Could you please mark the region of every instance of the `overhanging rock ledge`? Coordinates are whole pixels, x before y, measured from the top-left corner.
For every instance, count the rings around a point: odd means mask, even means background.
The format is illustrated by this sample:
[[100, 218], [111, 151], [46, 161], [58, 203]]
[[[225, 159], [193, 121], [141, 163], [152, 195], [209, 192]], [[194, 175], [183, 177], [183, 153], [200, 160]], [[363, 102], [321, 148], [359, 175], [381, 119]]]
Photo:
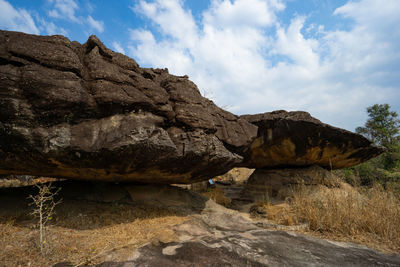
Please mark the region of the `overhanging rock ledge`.
[[191, 183], [207, 179], [222, 174], [236, 166], [263, 168], [286, 166], [297, 166], [317, 164], [327, 168], [330, 164], [335, 168], [347, 167], [364, 161], [381, 153], [382, 149], [374, 146], [362, 136], [323, 124], [315, 123], [316, 119], [294, 120], [290, 115], [271, 120], [269, 115], [237, 116], [218, 107], [211, 101], [202, 97], [196, 85], [185, 76], [173, 76], [165, 69], [155, 69], [141, 68], [133, 59], [109, 49], [95, 36], [91, 36], [84, 45], [70, 41], [62, 36], [39, 36], [0, 30], [0, 175], [21, 174], [89, 180], [114, 181], [130, 181], [152, 183]]

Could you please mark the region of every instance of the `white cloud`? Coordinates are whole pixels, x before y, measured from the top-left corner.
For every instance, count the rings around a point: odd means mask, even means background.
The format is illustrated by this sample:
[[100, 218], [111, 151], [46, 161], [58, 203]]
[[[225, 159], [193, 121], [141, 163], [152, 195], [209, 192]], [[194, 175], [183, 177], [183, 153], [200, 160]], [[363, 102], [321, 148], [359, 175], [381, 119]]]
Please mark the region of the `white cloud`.
[[52, 22], [48, 23], [45, 23], [45, 26], [44, 26], [46, 30], [47, 34], [52, 35], [57, 34], [57, 26]]
[[14, 8], [11, 4], [4, 0], [0, 0], [0, 28], [8, 30], [19, 31], [27, 33], [35, 34], [39, 34], [43, 33], [51, 35], [59, 34], [63, 35], [67, 35], [67, 31], [63, 28], [58, 26], [53, 22], [47, 21], [41, 17], [36, 14], [33, 16], [27, 11], [24, 9], [18, 9]]
[[[48, 0], [52, 8], [48, 12], [48, 16], [56, 19], [60, 19], [67, 20], [70, 22], [77, 23], [82, 25], [86, 22], [88, 26], [88, 29], [96, 31], [100, 33], [104, 32], [104, 21], [94, 19], [91, 15], [87, 15], [87, 17], [81, 16], [77, 16], [78, 11], [85, 9], [85, 11], [90, 13], [94, 11], [94, 6], [89, 2], [83, 5], [79, 6], [77, 1], [73, 0]], [[53, 25], [47, 25], [45, 26], [47, 33], [55, 32], [63, 34], [67, 32], [64, 29], [56, 27], [53, 22]], [[85, 30], [85, 35], [89, 35], [91, 33]]]
[[288, 57], [293, 61], [295, 65], [304, 67], [306, 69], [312, 74], [319, 68], [319, 56], [317, 52], [319, 44], [317, 40], [313, 39], [307, 39], [302, 35], [301, 31], [304, 27], [305, 19], [304, 17], [297, 17], [292, 20], [288, 28], [286, 29], [278, 27], [277, 32], [277, 38], [276, 43], [272, 52], [279, 55], [283, 55]]
[[38, 27], [41, 33], [44, 33], [50, 35], [68, 35], [68, 34], [67, 30], [61, 27], [57, 26], [54, 22], [50, 21], [48, 21], [37, 15], [35, 17], [36, 22], [37, 20]]
[[8, 1], [0, 0], [0, 28], [8, 30], [19, 31], [27, 33], [35, 34], [39, 34], [40, 32], [35, 23], [32, 17], [29, 12], [24, 9], [15, 9]]
[[[131, 30], [131, 38], [137, 42], [136, 46], [130, 47], [130, 53], [142, 63], [155, 66], [168, 66], [172, 72], [179, 74], [189, 73], [201, 87], [209, 89], [215, 94], [221, 93], [223, 80], [229, 80], [231, 75], [236, 75], [237, 70], [247, 77], [254, 68], [254, 64], [249, 64], [249, 62], [264, 64], [263, 60], [257, 59], [257, 53], [263, 50], [263, 47], [267, 41], [260, 30], [254, 28], [250, 25], [241, 27], [241, 30], [227, 29], [220, 29], [219, 21], [228, 19], [224, 18], [222, 9], [226, 9], [225, 1], [213, 1], [211, 10], [204, 14], [203, 29], [198, 26], [190, 12], [183, 9], [180, 1], [157, 1], [150, 3], [143, 1], [134, 9], [150, 18], [159, 28], [166, 38], [159, 42], [156, 41], [152, 33], [147, 30]], [[267, 7], [259, 11], [259, 5], [252, 5], [247, 8], [250, 15], [256, 13], [260, 16], [272, 17]], [[216, 78], [211, 79], [215, 85], [213, 89], [202, 85], [201, 80], [210, 81], [210, 75], [220, 76], [219, 82]], [[242, 1], [230, 7], [231, 17], [242, 8]], [[210, 17], [213, 13], [220, 15], [214, 22]], [[263, 6], [265, 1], [252, 1]], [[225, 72], [230, 72], [222, 76], [218, 75]], [[264, 21], [261, 19], [253, 21]]]
[[125, 51], [119, 42], [114, 41], [113, 43], [112, 41], [112, 46], [115, 51], [120, 53], [125, 54]]
[[46, 22], [43, 27], [45, 28], [45, 30], [46, 34], [51, 35], [64, 35], [64, 36], [68, 35], [68, 32], [64, 28], [56, 26], [53, 22]]
[[104, 31], [104, 25], [103, 21], [93, 19], [90, 15], [87, 18], [87, 22], [88, 22], [90, 27], [95, 30], [96, 30], [101, 33]]
[[204, 13], [204, 23], [218, 27], [222, 29], [231, 28], [251, 27], [270, 26], [274, 23], [276, 19], [275, 12], [284, 9], [284, 5], [278, 1], [241, 0], [237, 0], [233, 2], [226, 0], [222, 1], [212, 1], [209, 10]]
[[182, 45], [193, 47], [195, 43], [196, 35], [197, 37], [196, 29], [196, 25], [193, 19], [191, 12], [187, 11], [182, 8], [182, 3], [178, 0], [156, 0], [152, 4], [142, 0], [132, 9], [135, 11], [149, 17], [158, 25], [160, 30], [162, 34], [167, 35], [178, 40]]
[[[299, 110], [306, 110], [323, 121], [352, 130], [365, 122], [364, 107], [376, 103], [389, 103], [400, 109], [400, 94], [398, 86], [400, 82], [400, 2], [396, 0], [387, 0], [384, 5], [379, 1], [371, 0], [351, 1], [336, 9], [332, 15], [349, 19], [349, 30], [326, 30], [324, 25], [308, 24], [306, 17], [295, 15], [288, 25], [283, 25], [279, 19], [280, 13], [285, 7], [279, 0], [234, 0], [212, 0], [209, 7], [198, 21], [183, 6], [183, 2], [178, 0], [158, 1], [151, 2], [142, 0], [132, 9], [150, 20], [161, 35], [146, 29], [131, 29], [130, 34], [132, 42], [128, 47], [128, 53], [145, 66], [168, 67], [171, 72], [178, 75], [189, 74], [190, 78], [198, 85], [201, 91], [206, 91], [220, 106], [229, 106], [231, 111], [237, 113], [253, 113], [269, 111], [276, 109]], [[312, 38], [307, 38], [302, 32], [317, 32]]]
[[76, 17], [75, 13], [76, 11], [79, 7], [75, 1], [73, 0], [52, 0], [51, 3], [54, 4], [54, 9], [50, 10], [48, 13], [49, 16], [54, 18], [63, 19], [67, 19], [73, 22], [80, 23], [81, 21]]

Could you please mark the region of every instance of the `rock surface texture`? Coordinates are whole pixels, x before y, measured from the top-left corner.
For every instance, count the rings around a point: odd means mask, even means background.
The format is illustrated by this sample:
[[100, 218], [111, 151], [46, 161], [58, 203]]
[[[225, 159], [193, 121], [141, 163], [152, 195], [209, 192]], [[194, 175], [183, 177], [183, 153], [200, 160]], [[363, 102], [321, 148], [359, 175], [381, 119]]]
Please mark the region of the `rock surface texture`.
[[133, 181], [159, 183], [187, 183], [203, 180], [224, 173], [242, 161], [242, 157], [238, 153], [250, 144], [257, 131], [256, 126], [218, 107], [211, 101], [202, 97], [196, 85], [186, 78], [170, 75], [166, 69], [141, 69], [134, 60], [106, 48], [94, 35], [83, 45], [61, 36], [37, 36], [14, 32], [0, 31], [0, 174], [27, 174], [80, 179], [112, 181]]
[[[141, 248], [136, 251], [134, 259], [124, 263], [102, 263], [97, 267], [138, 266], [240, 266], [246, 267], [251, 266], [341, 266], [398, 266], [400, 262], [400, 257], [395, 255], [385, 255], [367, 248], [347, 243], [334, 242], [326, 240], [321, 240], [292, 232], [276, 231], [270, 231], [262, 229], [246, 229], [244, 233], [239, 230], [224, 229], [214, 235], [204, 235], [185, 242], [174, 242], [158, 245], [148, 245]], [[66, 265], [58, 265], [61, 267]]]
[[[202, 196], [187, 190], [167, 185], [134, 185], [73, 181], [61, 181], [53, 184], [60, 189], [58, 196], [63, 199], [64, 209], [57, 210], [57, 222], [49, 226], [48, 233], [57, 232], [57, 236], [62, 231], [66, 231], [63, 239], [54, 239], [53, 245], [56, 256], [52, 255], [52, 263], [55, 257], [67, 262], [53, 265], [59, 267], [81, 266], [90, 259], [92, 265], [105, 267], [156, 266], [307, 266], [400, 266], [400, 255], [388, 255], [356, 244], [330, 241], [313, 237], [296, 232], [296, 225], [278, 227], [265, 221], [253, 220], [244, 213], [225, 208]], [[29, 210], [27, 203], [29, 195], [35, 192], [35, 187], [0, 189], [0, 214], [4, 224], [19, 216], [18, 231], [13, 232], [14, 236], [21, 236], [25, 228], [32, 229], [25, 216]], [[10, 243], [18, 246], [20, 250], [4, 248], [12, 237], [0, 239], [3, 243], [0, 260], [0, 266], [29, 266], [27, 262], [14, 255], [25, 248], [29, 250], [32, 245], [32, 235], [26, 235], [20, 243]], [[157, 221], [161, 224], [153, 229], [158, 234], [154, 236], [134, 230], [127, 232], [126, 227], [136, 220], [142, 220], [143, 216]], [[101, 242], [95, 242], [98, 252], [82, 255], [81, 259], [73, 257], [76, 252], [66, 252], [79, 243], [78, 250], [89, 245], [89, 240], [100, 238]], [[94, 233], [105, 230], [109, 234], [121, 235], [120, 230], [124, 234], [123, 243], [114, 244], [108, 235], [99, 236]], [[107, 213], [122, 211], [127, 214], [132, 210], [144, 214], [131, 217], [126, 215], [112, 221]], [[170, 216], [182, 218], [179, 223], [167, 226], [161, 223]], [[52, 266], [49, 264], [40, 264], [32, 261], [32, 252], [24, 252], [26, 260], [32, 262], [31, 266]], [[107, 212], [99, 214], [100, 203]], [[75, 244], [66, 242], [65, 238], [75, 239]], [[3, 255], [8, 255], [6, 264], [2, 264]], [[135, 240], [136, 235], [145, 236], [141, 241]], [[74, 221], [63, 222], [67, 216]], [[25, 212], [15, 213], [21, 208]], [[143, 208], [142, 213], [136, 208]], [[29, 247], [24, 247], [25, 241]]]
[[331, 126], [320, 121], [312, 117], [309, 113], [300, 111], [290, 112], [281, 110], [257, 115], [243, 115], [242, 118], [258, 126], [258, 133], [247, 151], [242, 165], [249, 168], [275, 168], [298, 167], [316, 165], [329, 169], [335, 169], [353, 166], [363, 162], [380, 154], [385, 150], [383, 148], [372, 145], [370, 141], [362, 136], [349, 131]]
[[293, 190], [300, 186], [305, 186], [309, 189], [322, 185], [331, 188], [340, 186], [339, 182], [340, 178], [335, 175], [334, 173], [316, 165], [310, 167], [304, 168], [269, 169], [257, 169], [252, 173], [248, 179], [243, 192], [244, 197], [250, 198], [255, 202], [265, 200], [266, 194], [269, 197], [280, 199], [284, 199], [292, 196]]
[[[278, 231], [244, 217], [242, 213], [228, 209], [189, 191], [170, 187], [142, 186], [138, 188], [130, 186], [128, 190], [133, 202], [143, 204], [151, 202], [151, 206], [156, 199], [168, 201], [159, 201], [159, 208], [170, 209], [174, 202], [176, 208], [181, 209], [185, 208], [185, 212], [192, 210], [184, 223], [171, 227], [175, 234], [173, 240], [166, 242], [156, 240], [141, 247], [131, 249], [130, 253], [122, 254], [115, 250], [104, 257], [107, 262], [96, 265], [105, 267], [130, 266], [251, 266], [400, 266], [400, 255], [386, 255], [365, 247], [351, 243], [337, 242], [316, 238], [291, 231]], [[77, 189], [81, 192], [75, 194], [81, 198], [87, 196], [84, 191]], [[144, 198], [136, 194], [141, 191], [149, 192]], [[67, 264], [60, 263], [53, 266], [62, 267], [70, 266]], [[63, 199], [68, 199], [64, 194]], [[106, 190], [111, 190], [107, 186]]]
[[14, 32], [0, 31], [0, 175], [16, 174], [105, 181], [129, 181], [159, 183], [191, 183], [207, 179], [224, 173], [234, 167], [262, 168], [318, 164], [324, 167], [340, 168], [357, 164], [381, 153], [380, 149], [372, 146], [368, 140], [359, 135], [323, 124], [304, 113], [286, 113], [282, 112], [238, 117], [218, 107], [211, 101], [201, 96], [196, 85], [185, 76], [171, 76], [166, 69], [141, 69], [134, 60], [106, 48], [95, 36], [91, 36], [84, 45], [70, 41], [62, 36], [37, 36]]

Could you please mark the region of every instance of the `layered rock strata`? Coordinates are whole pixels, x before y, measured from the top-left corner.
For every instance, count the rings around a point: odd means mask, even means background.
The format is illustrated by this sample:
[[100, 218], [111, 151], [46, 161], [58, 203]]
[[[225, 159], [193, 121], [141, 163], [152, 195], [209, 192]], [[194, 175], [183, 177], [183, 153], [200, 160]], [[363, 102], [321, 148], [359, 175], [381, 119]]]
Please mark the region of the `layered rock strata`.
[[166, 69], [141, 69], [134, 60], [106, 48], [94, 35], [83, 45], [61, 36], [37, 36], [14, 32], [0, 31], [0, 174], [26, 174], [79, 179], [113, 181], [132, 181], [162, 183], [186, 183], [203, 180], [224, 173], [242, 161], [242, 156], [237, 152], [248, 146], [256, 135], [257, 127], [243, 119], [219, 108], [211, 101], [202, 97], [196, 85], [185, 76], [181, 77], [170, 75]]
[[244, 115], [240, 117], [252, 123], [258, 127], [258, 134], [244, 154], [244, 159], [242, 166], [261, 169], [263, 168], [272, 169], [292, 167], [301, 167], [314, 165], [318, 165], [327, 169], [335, 169], [348, 167], [356, 165], [376, 156], [382, 153], [385, 149], [373, 145], [369, 140], [358, 134], [323, 123], [317, 119], [313, 118], [309, 113], [300, 111], [290, 112], [279, 110], [281, 111], [268, 112], [263, 114], [249, 115]]
[[287, 197], [292, 197], [294, 192], [307, 188], [307, 190], [317, 189], [321, 185], [329, 188], [340, 187], [340, 178], [335, 175], [334, 173], [316, 165], [304, 168], [269, 169], [256, 169], [249, 177], [242, 193], [242, 197], [246, 199], [250, 199], [257, 203], [258, 202], [263, 202], [268, 201], [269, 198], [276, 199], [284, 199]]
[[91, 36], [84, 45], [70, 41], [62, 36], [38, 36], [0, 30], [0, 175], [15, 174], [104, 181], [128, 181], [158, 183], [191, 183], [208, 179], [224, 173], [237, 166], [252, 168], [269, 168], [317, 164], [324, 167], [340, 168], [357, 164], [382, 152], [362, 136], [323, 124], [311, 117], [301, 120], [286, 115], [277, 119], [266, 114], [240, 117], [223, 110], [201, 95], [196, 85], [185, 76], [176, 76], [169, 74], [167, 69], [153, 69], [141, 68], [133, 59], [110, 50], [95, 36]]

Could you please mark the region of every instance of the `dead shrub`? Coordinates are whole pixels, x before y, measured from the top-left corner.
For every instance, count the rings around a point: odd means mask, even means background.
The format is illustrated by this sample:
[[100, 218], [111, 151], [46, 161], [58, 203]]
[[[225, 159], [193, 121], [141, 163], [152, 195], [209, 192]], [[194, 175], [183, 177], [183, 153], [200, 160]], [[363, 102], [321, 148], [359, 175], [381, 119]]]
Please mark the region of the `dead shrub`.
[[31, 214], [38, 219], [37, 224], [39, 228], [39, 244], [41, 253], [45, 255], [44, 247], [47, 243], [45, 239], [45, 235], [46, 227], [48, 222], [53, 219], [54, 212], [55, 206], [62, 202], [60, 200], [56, 201], [55, 198], [58, 193], [62, 188], [55, 189], [51, 183], [47, 184], [36, 184], [38, 191], [37, 195], [30, 195], [29, 198], [32, 202], [30, 205], [34, 205], [35, 207]]

